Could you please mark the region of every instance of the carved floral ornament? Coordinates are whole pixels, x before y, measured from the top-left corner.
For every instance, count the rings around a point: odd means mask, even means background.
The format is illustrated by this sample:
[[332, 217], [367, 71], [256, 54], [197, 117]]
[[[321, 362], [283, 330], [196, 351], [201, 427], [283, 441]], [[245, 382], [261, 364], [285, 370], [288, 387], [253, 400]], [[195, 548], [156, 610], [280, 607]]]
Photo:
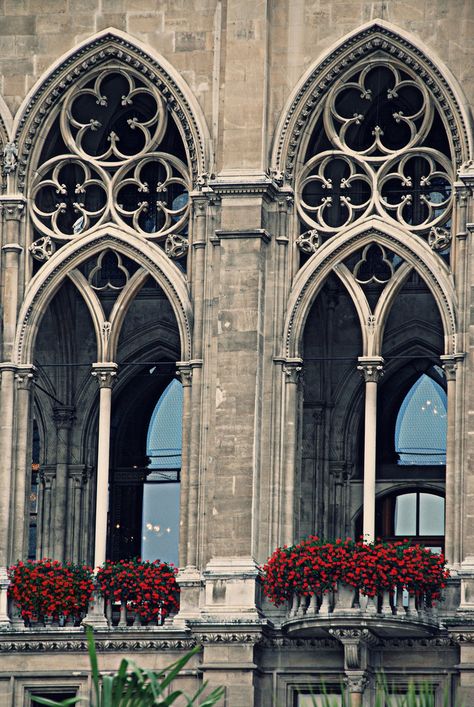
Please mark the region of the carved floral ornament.
[[182, 257], [187, 251], [187, 228], [190, 210], [189, 197], [191, 178], [188, 166], [178, 157], [167, 152], [167, 145], [180, 141], [178, 130], [160, 93], [133, 70], [114, 66], [84, 77], [65, 97], [58, 116], [50, 128], [46, 159], [38, 168], [32, 180], [30, 213], [36, 229], [41, 235], [29, 249], [37, 260], [48, 260], [56, 245], [91, 231], [107, 222], [116, 223], [164, 246], [169, 257]]
[[319, 111], [315, 113], [311, 128], [301, 150], [305, 156], [295, 184], [297, 210], [303, 232], [297, 243], [305, 253], [315, 252], [323, 241], [345, 227], [373, 214], [395, 221], [407, 229], [427, 239], [430, 246], [439, 252], [447, 252], [450, 242], [449, 226], [453, 201], [453, 170], [448, 137], [440, 116], [426, 87], [404, 67], [381, 60], [374, 60], [346, 74], [333, 85]]

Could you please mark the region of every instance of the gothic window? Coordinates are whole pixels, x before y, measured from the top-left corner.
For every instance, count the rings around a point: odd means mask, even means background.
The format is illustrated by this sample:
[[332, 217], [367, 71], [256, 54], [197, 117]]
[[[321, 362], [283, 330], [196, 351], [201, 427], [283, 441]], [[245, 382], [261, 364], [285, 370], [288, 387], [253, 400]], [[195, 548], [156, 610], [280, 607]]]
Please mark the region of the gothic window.
[[403, 401], [397, 417], [395, 431], [395, 449], [399, 465], [444, 465], [446, 461], [446, 434], [447, 412], [447, 399], [445, 390], [428, 375], [423, 373], [410, 389]]
[[303, 162], [296, 179], [297, 210], [300, 222], [299, 244], [302, 252], [313, 253], [324, 241], [342, 228], [373, 214], [395, 221], [428, 241], [432, 248], [444, 256], [449, 252], [453, 178], [452, 159], [448, 138], [442, 119], [425, 85], [404, 66], [374, 58], [371, 62], [354, 69], [336, 82], [322, 108], [316, 114], [303, 150]]
[[189, 213], [190, 170], [179, 128], [162, 95], [132, 68], [110, 67], [83, 78], [75, 88], [67, 93], [50, 128], [31, 185], [31, 214], [37, 238], [31, 247], [32, 256], [39, 262], [47, 260], [55, 250], [63, 244], [104, 224], [112, 222], [163, 245], [169, 257], [182, 258], [187, 250], [187, 228]]

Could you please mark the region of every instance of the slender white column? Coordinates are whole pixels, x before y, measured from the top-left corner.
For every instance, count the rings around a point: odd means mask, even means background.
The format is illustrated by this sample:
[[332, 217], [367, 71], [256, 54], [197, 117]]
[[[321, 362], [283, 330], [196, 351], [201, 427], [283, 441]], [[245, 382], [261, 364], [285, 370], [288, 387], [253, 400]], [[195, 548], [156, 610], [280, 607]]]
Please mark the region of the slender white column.
[[23, 560], [27, 549], [27, 544], [29, 521], [29, 514], [27, 506], [27, 498], [30, 492], [31, 484], [31, 404], [34, 381], [34, 366], [20, 366], [15, 374], [16, 384], [16, 404], [15, 408], [16, 424], [16, 452], [13, 500], [12, 506], [13, 516], [12, 548], [11, 552], [12, 560]]
[[443, 368], [445, 372], [447, 385], [447, 433], [446, 456], [445, 503], [445, 555], [450, 565], [456, 565], [460, 563], [459, 551], [460, 539], [456, 537], [457, 516], [460, 511], [457, 501], [458, 493], [458, 486], [455, 467], [455, 449], [456, 439], [455, 416], [456, 374], [457, 362], [455, 356], [442, 356]]
[[92, 375], [96, 377], [100, 388], [99, 411], [98, 449], [97, 466], [96, 501], [95, 536], [94, 566], [98, 567], [105, 561], [106, 555], [108, 496], [109, 468], [110, 436], [111, 410], [112, 389], [117, 375], [117, 363], [98, 363], [93, 365]]
[[188, 522], [189, 472], [189, 449], [190, 435], [191, 413], [191, 399], [192, 369], [190, 365], [182, 362], [177, 363], [178, 372], [183, 388], [182, 440], [181, 471], [181, 480], [180, 503], [181, 508], [180, 521], [179, 560], [179, 566], [183, 569], [187, 564]]
[[371, 543], [375, 538], [375, 505], [376, 483], [376, 455], [377, 405], [377, 385], [380, 378], [383, 374], [383, 357], [359, 357], [358, 369], [365, 380], [365, 416], [364, 439], [364, 462], [363, 515], [363, 535], [365, 540]]
[[298, 416], [298, 395], [303, 361], [299, 359], [287, 360], [283, 364], [283, 371], [285, 378], [285, 402], [284, 437], [285, 443], [284, 466], [284, 482], [283, 486], [285, 495], [283, 505], [284, 518], [283, 543], [290, 544], [294, 542], [295, 491], [296, 469], [296, 459]]

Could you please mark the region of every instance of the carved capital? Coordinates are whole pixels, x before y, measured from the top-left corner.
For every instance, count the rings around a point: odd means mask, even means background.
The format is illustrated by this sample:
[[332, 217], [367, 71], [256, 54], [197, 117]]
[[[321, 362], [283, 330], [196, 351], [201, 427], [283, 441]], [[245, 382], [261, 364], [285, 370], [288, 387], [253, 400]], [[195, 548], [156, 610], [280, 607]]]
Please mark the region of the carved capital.
[[70, 429], [75, 418], [75, 410], [74, 406], [69, 406], [65, 405], [55, 407], [53, 411], [53, 419], [56, 425], [57, 429]]
[[369, 681], [366, 673], [361, 673], [347, 674], [344, 681], [350, 693], [364, 693]]
[[98, 384], [100, 388], [112, 388], [116, 381], [118, 365], [114, 363], [95, 363], [93, 366], [92, 374], [97, 380]]
[[454, 381], [456, 378], [456, 373], [458, 365], [464, 358], [464, 354], [457, 354], [453, 355], [444, 355], [440, 357], [442, 363], [442, 367], [445, 373], [446, 379], [448, 381]]
[[89, 478], [91, 470], [83, 465], [70, 465], [68, 468], [68, 476], [71, 481], [74, 488], [80, 489], [85, 486]]
[[15, 374], [15, 378], [18, 390], [25, 390], [30, 391], [32, 388], [34, 383], [36, 370], [34, 366], [25, 366], [23, 367], [18, 367]]
[[282, 369], [285, 375], [285, 382], [288, 384], [298, 384], [302, 378], [303, 364], [303, 360], [299, 358], [293, 359], [284, 359], [282, 362]]
[[25, 199], [20, 196], [16, 197], [4, 197], [0, 199], [0, 206], [3, 213], [6, 221], [13, 221], [11, 220], [19, 221], [22, 217], [25, 212]]
[[369, 382], [378, 382], [383, 374], [383, 369], [384, 359], [381, 357], [359, 357], [358, 361], [359, 361], [357, 368], [366, 383]]
[[56, 477], [56, 467], [45, 467], [39, 469], [39, 479], [45, 491], [50, 491]]
[[183, 387], [188, 387], [192, 385], [192, 378], [193, 368], [190, 361], [189, 363], [182, 362], [177, 362], [177, 374], [180, 380]]

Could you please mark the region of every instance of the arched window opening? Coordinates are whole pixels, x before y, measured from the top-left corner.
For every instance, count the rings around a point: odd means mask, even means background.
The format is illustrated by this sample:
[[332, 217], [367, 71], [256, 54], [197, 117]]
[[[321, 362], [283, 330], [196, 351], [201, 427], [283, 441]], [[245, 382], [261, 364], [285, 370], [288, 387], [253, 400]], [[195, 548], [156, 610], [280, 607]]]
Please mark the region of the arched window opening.
[[377, 506], [377, 535], [387, 540], [400, 540], [407, 539], [421, 544], [436, 552], [442, 552], [444, 548], [445, 520], [445, 501], [442, 495], [420, 490], [414, 490], [389, 495], [383, 498]]
[[183, 399], [182, 385], [175, 379], [166, 387], [153, 412], [147, 434], [147, 456], [151, 459], [143, 489], [142, 536], [142, 558], [149, 560], [162, 559], [178, 565], [179, 522], [181, 453], [182, 449], [182, 428], [181, 423]]
[[424, 373], [418, 379], [409, 390], [402, 403], [397, 417], [395, 429], [395, 450], [398, 457], [397, 461], [398, 465], [446, 465], [446, 457], [447, 396], [445, 391], [440, 384]]

